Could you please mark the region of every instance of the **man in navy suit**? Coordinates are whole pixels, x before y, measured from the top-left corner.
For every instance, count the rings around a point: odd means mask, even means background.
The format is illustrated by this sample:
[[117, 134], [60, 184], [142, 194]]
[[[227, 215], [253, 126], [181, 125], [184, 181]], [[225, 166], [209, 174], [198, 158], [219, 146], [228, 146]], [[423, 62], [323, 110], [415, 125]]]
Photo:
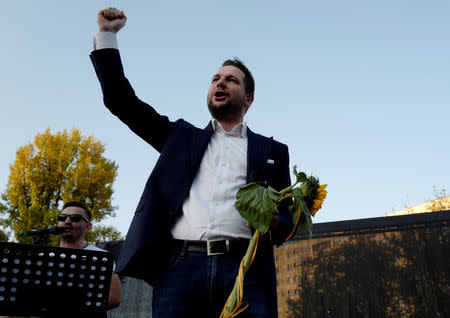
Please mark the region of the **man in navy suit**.
[[[96, 36], [91, 58], [101, 85], [106, 107], [133, 131], [158, 151], [160, 156], [148, 179], [118, 260], [117, 271], [121, 274], [144, 279], [153, 286], [153, 317], [218, 317], [234, 284], [239, 265], [254, 230], [246, 226], [246, 220], [241, 217], [234, 206], [236, 192], [242, 186], [253, 181], [280, 190], [290, 185], [288, 147], [279, 142], [252, 132], [244, 121], [244, 116], [254, 99], [254, 81], [251, 73], [239, 59], [227, 60], [212, 78], [207, 97], [208, 106], [212, 119], [205, 129], [200, 129], [181, 119], [174, 122], [156, 112], [154, 108], [138, 99], [125, 76], [117, 46], [116, 33], [126, 24], [126, 17], [123, 12], [113, 8], [107, 8], [98, 13], [99, 32]], [[269, 232], [262, 237], [255, 260], [244, 280], [244, 301], [250, 305], [239, 317], [277, 317], [276, 286], [273, 252], [273, 245], [282, 243], [293, 228], [292, 220], [286, 206], [279, 206], [274, 212]]]

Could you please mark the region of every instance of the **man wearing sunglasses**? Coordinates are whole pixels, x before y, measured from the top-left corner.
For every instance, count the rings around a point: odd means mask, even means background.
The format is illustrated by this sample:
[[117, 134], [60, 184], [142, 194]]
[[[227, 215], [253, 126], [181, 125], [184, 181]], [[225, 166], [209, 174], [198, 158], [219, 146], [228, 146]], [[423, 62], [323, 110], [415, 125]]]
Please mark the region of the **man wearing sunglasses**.
[[[66, 227], [66, 231], [61, 235], [60, 247], [81, 249], [103, 251], [105, 251], [93, 245], [89, 245], [84, 242], [84, 236], [87, 231], [91, 230], [92, 226], [91, 219], [91, 212], [85, 205], [77, 201], [72, 201], [66, 203], [63, 207], [61, 214], [58, 215], [58, 227]], [[111, 308], [119, 306], [121, 301], [122, 294], [121, 287], [121, 283], [118, 275], [113, 272], [112, 275], [108, 302], [108, 306]]]

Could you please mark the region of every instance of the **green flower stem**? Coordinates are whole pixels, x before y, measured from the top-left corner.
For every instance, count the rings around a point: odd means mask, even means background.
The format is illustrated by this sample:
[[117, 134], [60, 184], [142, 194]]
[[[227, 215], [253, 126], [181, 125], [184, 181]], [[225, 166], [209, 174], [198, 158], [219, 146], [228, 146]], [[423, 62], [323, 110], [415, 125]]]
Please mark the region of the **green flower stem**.
[[[241, 307], [241, 303], [242, 299], [238, 299], [238, 295], [241, 294], [243, 297], [243, 283], [245, 275], [249, 268], [251, 264], [254, 253], [256, 253], [258, 238], [260, 232], [256, 230], [253, 236], [250, 241], [249, 246], [245, 255], [241, 263], [237, 277], [232, 291], [228, 299], [221, 317], [227, 318], [232, 316], [231, 315], [236, 309], [238, 310], [240, 309], [235, 307]], [[240, 274], [242, 270], [242, 276]]]
[[284, 195], [292, 191], [292, 189], [300, 182], [298, 181], [296, 182], [292, 185], [280, 191], [280, 193], [284, 198]]

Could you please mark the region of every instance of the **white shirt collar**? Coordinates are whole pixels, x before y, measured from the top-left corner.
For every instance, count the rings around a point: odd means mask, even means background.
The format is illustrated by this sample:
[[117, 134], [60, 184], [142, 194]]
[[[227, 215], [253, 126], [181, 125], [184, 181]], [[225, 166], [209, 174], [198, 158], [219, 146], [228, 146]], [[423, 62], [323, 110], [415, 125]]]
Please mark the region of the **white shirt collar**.
[[247, 124], [246, 122], [242, 122], [238, 124], [233, 128], [231, 132], [226, 132], [220, 122], [213, 118], [212, 120], [212, 124], [214, 132], [219, 133], [225, 133], [230, 135], [237, 136], [244, 138], [248, 137], [247, 136]]

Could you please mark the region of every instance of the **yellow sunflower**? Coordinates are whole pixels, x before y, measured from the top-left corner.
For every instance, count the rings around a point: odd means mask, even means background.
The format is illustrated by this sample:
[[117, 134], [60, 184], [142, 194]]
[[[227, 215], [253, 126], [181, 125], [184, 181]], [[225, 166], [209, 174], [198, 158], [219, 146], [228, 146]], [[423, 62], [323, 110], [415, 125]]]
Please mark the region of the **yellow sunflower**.
[[327, 192], [325, 189], [327, 186], [327, 184], [322, 184], [324, 185], [320, 185], [317, 190], [317, 195], [315, 199], [313, 200], [313, 204], [311, 208], [310, 206], [310, 212], [313, 217], [319, 209], [320, 210], [322, 206], [324, 199], [326, 198]]

